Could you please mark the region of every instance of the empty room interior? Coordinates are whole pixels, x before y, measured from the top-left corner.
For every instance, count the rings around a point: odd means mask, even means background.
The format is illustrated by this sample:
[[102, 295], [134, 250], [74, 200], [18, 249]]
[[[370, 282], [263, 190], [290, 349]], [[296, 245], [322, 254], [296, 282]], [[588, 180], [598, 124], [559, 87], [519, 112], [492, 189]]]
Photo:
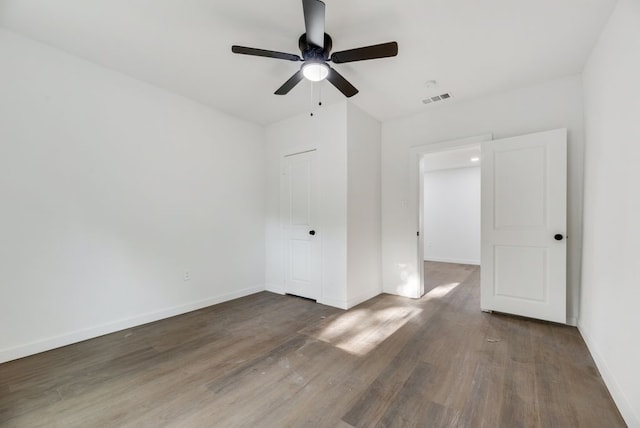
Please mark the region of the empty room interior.
[[397, 2], [354, 0], [79, 1], [0, 0], [0, 426], [7, 427], [407, 427], [640, 427], [640, 276], [635, 265], [640, 257], [640, 0], [409, 0]]

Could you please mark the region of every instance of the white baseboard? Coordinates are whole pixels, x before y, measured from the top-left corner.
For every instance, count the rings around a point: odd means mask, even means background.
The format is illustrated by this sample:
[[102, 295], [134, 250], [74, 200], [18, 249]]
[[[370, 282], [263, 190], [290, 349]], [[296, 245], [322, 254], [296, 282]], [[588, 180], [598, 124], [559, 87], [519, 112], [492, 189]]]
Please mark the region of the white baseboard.
[[582, 336], [608, 389], [612, 397], [628, 427], [633, 428], [640, 428], [640, 416], [636, 413], [639, 409], [633, 407], [626, 395], [621, 388], [609, 369], [605, 361], [597, 349], [595, 344], [588, 333], [585, 331], [583, 326], [578, 321], [578, 329]]
[[351, 308], [372, 298], [377, 296], [383, 292], [380, 290], [376, 290], [374, 291], [370, 291], [359, 295], [347, 300], [347, 308]]
[[567, 325], [571, 326], [576, 327], [578, 326], [577, 319], [573, 317], [569, 317], [568, 319], [567, 317]]
[[212, 297], [206, 299], [156, 311], [79, 330], [28, 343], [14, 347], [0, 350], [0, 363], [10, 361], [75, 343], [152, 322], [189, 312], [266, 290], [263, 284]]
[[267, 283], [265, 287], [265, 291], [273, 292], [274, 293], [283, 295], [287, 293], [285, 293], [284, 285], [280, 284]]
[[321, 298], [317, 300], [317, 303], [345, 310], [349, 309], [348, 308], [348, 302], [346, 301], [336, 299], [326, 298]]
[[422, 296], [416, 295], [416, 291], [414, 286], [409, 287], [403, 286], [405, 287], [399, 287], [393, 288], [387, 287], [383, 287], [382, 293], [384, 293], [404, 297], [414, 299], [420, 298]]
[[481, 264], [480, 260], [462, 259], [441, 258], [429, 257], [425, 257], [425, 261], [439, 262], [448, 263], [462, 264], [473, 265], [479, 265]]

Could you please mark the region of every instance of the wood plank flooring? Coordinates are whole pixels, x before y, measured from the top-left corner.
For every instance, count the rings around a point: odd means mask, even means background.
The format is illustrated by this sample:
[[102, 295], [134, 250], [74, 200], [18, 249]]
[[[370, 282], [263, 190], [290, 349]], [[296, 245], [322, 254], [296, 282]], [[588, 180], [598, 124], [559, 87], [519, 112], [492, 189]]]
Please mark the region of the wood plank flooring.
[[425, 263], [428, 294], [417, 301], [384, 294], [346, 312], [294, 297], [262, 293], [0, 365], [0, 426], [15, 427], [378, 427], [619, 427], [625, 426], [603, 383], [581, 337], [575, 328], [479, 311], [479, 268], [472, 266], [437, 263]]

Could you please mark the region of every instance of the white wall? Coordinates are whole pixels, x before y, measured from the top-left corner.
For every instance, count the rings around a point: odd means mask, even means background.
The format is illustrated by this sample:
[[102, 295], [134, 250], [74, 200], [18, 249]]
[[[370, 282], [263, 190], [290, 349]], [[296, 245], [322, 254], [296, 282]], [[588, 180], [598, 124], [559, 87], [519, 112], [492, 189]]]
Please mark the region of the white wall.
[[317, 235], [322, 241], [322, 290], [319, 302], [338, 307], [346, 307], [347, 303], [347, 129], [346, 101], [316, 110], [313, 117], [306, 113], [271, 125], [266, 128], [267, 199], [266, 266], [266, 286], [269, 291], [284, 293], [283, 253], [279, 206], [280, 196], [280, 171], [282, 159], [286, 155], [313, 149], [317, 150], [317, 169], [318, 173], [320, 214], [321, 224], [316, 227]]
[[468, 167], [426, 172], [424, 176], [424, 197], [423, 220], [424, 242], [424, 259], [432, 261], [480, 265], [480, 221], [481, 215], [480, 206], [480, 167]]
[[352, 307], [381, 293], [381, 206], [380, 191], [381, 179], [380, 164], [381, 124], [353, 104], [347, 103], [347, 140], [348, 212], [347, 247], [347, 265], [348, 307]]
[[637, 306], [640, 301], [640, 276], [637, 265], [640, 258], [640, 168], [638, 164], [640, 157], [640, 32], [640, 3], [636, 0], [620, 0], [591, 55], [584, 72], [586, 140], [584, 218], [584, 247], [579, 327], [617, 404], [630, 427], [640, 427], [640, 316]]
[[390, 293], [404, 293], [409, 289], [418, 286], [417, 246], [418, 208], [409, 204], [410, 199], [410, 147], [489, 133], [493, 133], [495, 139], [560, 128], [568, 128], [568, 220], [568, 316], [573, 323], [577, 314], [580, 270], [583, 164], [583, 147], [582, 86], [580, 76], [571, 76], [508, 92], [463, 102], [453, 102], [438, 106], [425, 107], [424, 113], [384, 123], [382, 127], [382, 205], [383, 249], [383, 289]]
[[[264, 289], [264, 156], [262, 128], [223, 114], [186, 99], [2, 30], [0, 41], [0, 362], [182, 312]], [[191, 281], [183, 282], [183, 270], [191, 270]]]

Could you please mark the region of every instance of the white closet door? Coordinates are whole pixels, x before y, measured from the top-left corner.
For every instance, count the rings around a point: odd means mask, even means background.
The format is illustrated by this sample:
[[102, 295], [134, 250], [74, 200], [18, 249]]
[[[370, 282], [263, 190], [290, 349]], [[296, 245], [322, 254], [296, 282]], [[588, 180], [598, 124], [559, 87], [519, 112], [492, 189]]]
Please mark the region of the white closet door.
[[285, 263], [285, 292], [291, 294], [317, 300], [320, 296], [321, 244], [317, 222], [318, 210], [316, 162], [316, 151], [311, 151], [285, 157], [282, 175], [282, 194], [281, 209], [284, 239]]

